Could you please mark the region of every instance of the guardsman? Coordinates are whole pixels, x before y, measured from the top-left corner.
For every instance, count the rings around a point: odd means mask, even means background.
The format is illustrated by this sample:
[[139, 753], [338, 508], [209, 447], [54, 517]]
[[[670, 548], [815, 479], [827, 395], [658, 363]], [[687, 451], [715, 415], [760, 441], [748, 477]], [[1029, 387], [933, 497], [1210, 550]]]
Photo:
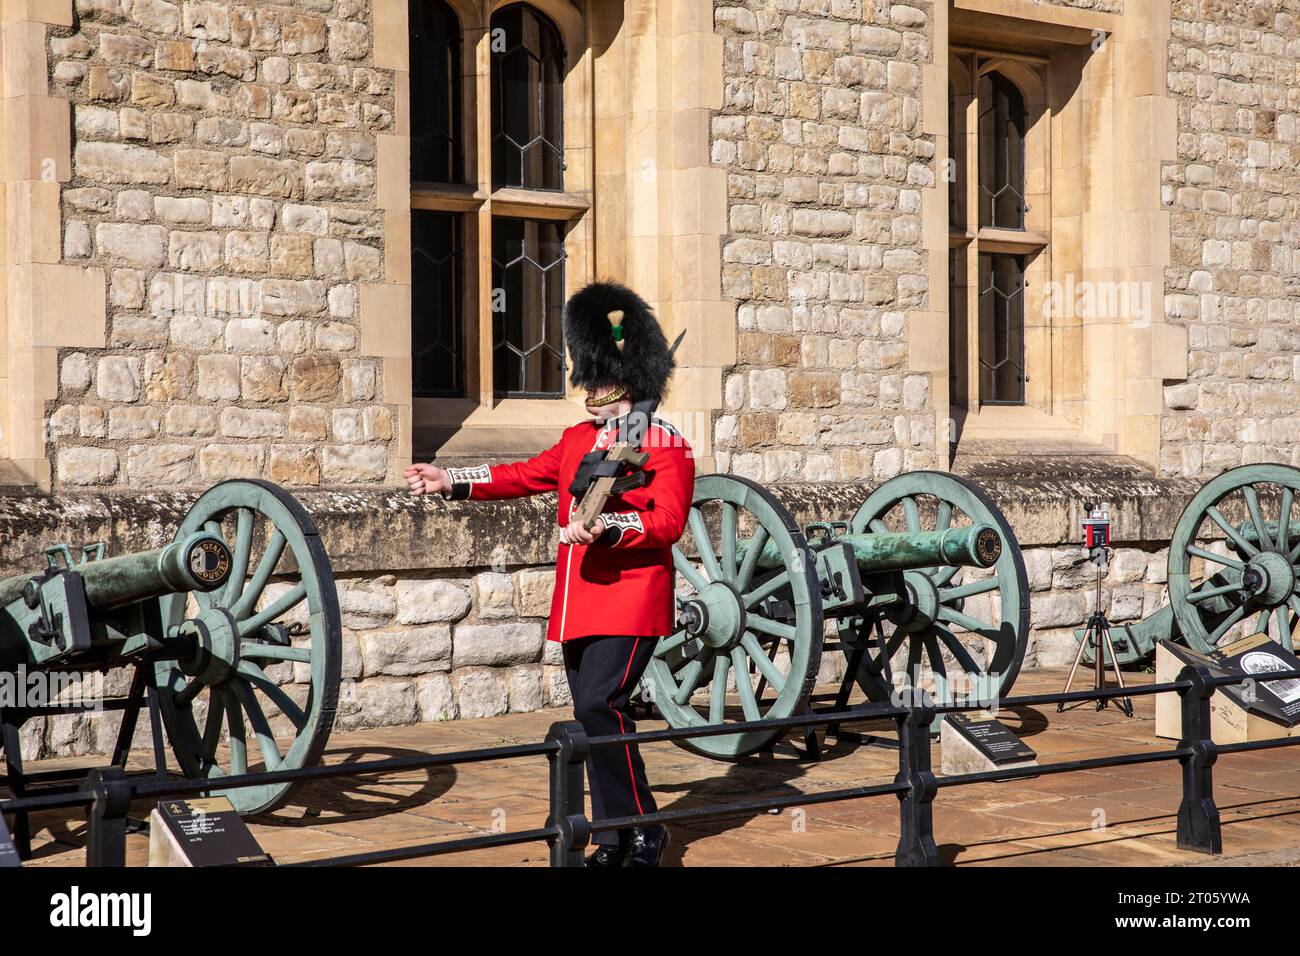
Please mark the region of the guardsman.
[[[524, 463], [444, 469], [431, 464], [414, 464], [404, 472], [413, 495], [438, 493], [449, 499], [504, 499], [557, 491], [560, 534], [555, 583], [547, 639], [561, 642], [575, 716], [590, 736], [630, 733], [636, 728], [627, 708], [659, 637], [671, 633], [675, 625], [673, 546], [683, 533], [693, 496], [694, 464], [690, 448], [676, 428], [651, 414], [664, 394], [674, 367], [673, 355], [649, 305], [626, 286], [600, 281], [577, 292], [566, 305], [564, 322], [573, 386], [587, 389], [586, 409], [595, 418], [567, 428], [556, 445]], [[588, 762], [593, 818], [604, 819], [652, 813], [657, 809], [637, 746], [593, 750]], [[597, 834], [588, 866], [657, 866], [670, 839], [664, 826]], [[649, 455], [640, 469], [621, 465], [612, 493], [589, 523], [577, 513], [593, 474], [611, 475], [612, 466], [596, 467], [606, 450], [625, 443]]]

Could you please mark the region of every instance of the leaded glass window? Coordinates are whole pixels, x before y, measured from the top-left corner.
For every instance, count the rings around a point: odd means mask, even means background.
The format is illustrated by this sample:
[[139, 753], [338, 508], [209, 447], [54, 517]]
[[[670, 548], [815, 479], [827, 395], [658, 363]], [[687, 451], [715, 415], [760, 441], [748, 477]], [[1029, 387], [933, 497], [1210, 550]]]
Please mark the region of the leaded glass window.
[[[463, 25], [447, 0], [410, 0], [411, 249], [412, 253], [412, 375], [414, 395], [424, 398], [460, 398], [485, 406], [504, 398], [563, 398], [566, 390], [562, 314], [565, 286], [565, 235], [591, 210], [587, 194], [566, 192], [563, 136], [566, 71], [565, 35], [556, 23], [528, 3], [507, 3], [485, 20]], [[462, 413], [462, 406], [423, 402], [414, 412], [433, 422]]]
[[949, 158], [955, 169], [955, 182], [949, 181], [949, 341], [950, 397], [952, 404], [976, 414], [981, 405], [1046, 405], [1051, 386], [1050, 341], [1033, 338], [1034, 348], [1026, 349], [1027, 288], [1051, 273], [1049, 219], [1027, 201], [1050, 191], [1050, 162], [1047, 150], [1050, 116], [1045, 99], [1047, 84], [1045, 61], [1038, 57], [953, 47], [949, 59]]
[[991, 71], [980, 79], [979, 166], [980, 226], [1023, 230], [1025, 210], [1025, 144], [1026, 112], [1024, 99], [1017, 87], [1001, 73]]
[[494, 388], [498, 397], [555, 397], [563, 395], [565, 370], [562, 319], [564, 300], [564, 252], [562, 223], [511, 218], [493, 219], [493, 296]]
[[980, 254], [979, 259], [980, 400], [982, 404], [1022, 404], [1024, 400], [1024, 283], [1025, 260], [1021, 256], [997, 254]]
[[420, 397], [459, 397], [464, 395], [464, 337], [462, 280], [463, 258], [462, 222], [460, 216], [444, 212], [412, 210], [413, 265], [412, 307], [413, 393]]
[[413, 180], [434, 183], [458, 183], [463, 180], [462, 117], [462, 76], [460, 26], [452, 9], [441, 0], [411, 0], [409, 7], [410, 42], [410, 113], [412, 149], [411, 174]]
[[559, 32], [549, 19], [528, 4], [512, 4], [497, 11], [492, 18], [492, 178], [495, 189], [505, 186], [533, 189], [558, 190], [563, 189], [562, 110], [563, 48]]

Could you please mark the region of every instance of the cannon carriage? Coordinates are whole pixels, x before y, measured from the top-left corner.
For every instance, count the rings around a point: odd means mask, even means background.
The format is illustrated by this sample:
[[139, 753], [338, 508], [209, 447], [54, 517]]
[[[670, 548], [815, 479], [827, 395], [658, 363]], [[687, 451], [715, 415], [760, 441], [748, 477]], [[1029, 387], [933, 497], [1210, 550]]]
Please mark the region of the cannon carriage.
[[[984, 700], [1010, 691], [1028, 646], [1029, 588], [1020, 549], [1005, 516], [974, 483], [946, 473], [914, 472], [890, 480], [871, 493], [848, 522], [815, 522], [802, 531], [772, 492], [743, 478], [715, 474], [698, 478], [686, 535], [673, 552], [679, 579], [677, 631], [658, 642], [641, 689], [671, 726], [682, 727], [792, 716], [806, 710], [820, 670], [828, 622], [833, 622], [846, 667], [837, 702], [846, 702], [854, 683], [872, 700], [888, 700], [894, 688], [895, 660], [901, 663], [911, 687], [926, 687], [941, 701], [957, 695]], [[716, 758], [733, 759], [771, 746], [783, 732], [768, 730], [695, 738], [684, 745]], [[728, 694], [737, 696], [739, 708], [728, 705]]]
[[[1231, 469], [1208, 481], [1188, 502], [1174, 528], [1168, 556], [1168, 604], [1135, 624], [1111, 626], [1114, 653], [1120, 664], [1132, 664], [1149, 656], [1159, 641], [1169, 639], [1204, 654], [1247, 634], [1266, 633], [1274, 641], [1292, 651], [1300, 618], [1300, 468], [1279, 464], [1252, 464]], [[1094, 662], [1094, 642], [1080, 629], [1075, 639], [1086, 640], [1083, 659]]]
[[[241, 813], [267, 812], [289, 796], [290, 783], [222, 789], [222, 777], [311, 766], [320, 760], [333, 725], [341, 674], [341, 620], [332, 567], [310, 516], [294, 497], [269, 481], [235, 480], [217, 484], [198, 499], [181, 522], [171, 545], [145, 552], [105, 558], [103, 544], [85, 546], [78, 554], [65, 544], [48, 549], [46, 570], [0, 580], [0, 671], [88, 675], [126, 667], [134, 673], [125, 699], [0, 708], [9, 789], [16, 796], [75, 790], [84, 771], [23, 772], [19, 729], [28, 718], [100, 709], [124, 711], [110, 763], [124, 767], [142, 711], [150, 714], [155, 774], [168, 773], [167, 747], [184, 778], [212, 780], [212, 793], [227, 796]], [[14, 829], [21, 853], [29, 852], [27, 820], [21, 813]]]
[[[1030, 625], [1028, 580], [1019, 546], [1006, 517], [975, 483], [948, 473], [914, 471], [871, 490], [849, 521], [815, 521], [802, 529], [772, 490], [738, 476], [706, 475], [697, 480], [685, 536], [672, 552], [679, 579], [677, 628], [658, 642], [640, 690], [673, 728], [790, 717], [806, 711], [827, 650], [845, 655], [837, 703], [844, 704], [855, 685], [871, 700], [887, 701], [898, 684], [927, 689], [936, 700], [991, 700], [1009, 693], [1025, 656]], [[271, 811], [290, 795], [288, 783], [223, 788], [222, 779], [255, 771], [303, 768], [319, 762], [333, 724], [340, 683], [342, 626], [331, 566], [311, 517], [293, 497], [268, 481], [228, 481], [203, 493], [181, 522], [170, 545], [136, 554], [105, 558], [103, 545], [50, 548], [46, 570], [0, 580], [0, 673], [133, 671], [130, 693], [105, 707], [125, 711], [110, 762], [124, 766], [141, 712], [150, 714], [155, 771], [208, 781], [244, 814]], [[1194, 495], [1174, 530], [1169, 559], [1169, 605], [1140, 623], [1112, 628], [1119, 662], [1139, 661], [1163, 638], [1174, 638], [1204, 653], [1251, 626], [1291, 649], [1300, 603], [1300, 468], [1255, 464], [1225, 472]], [[14, 794], [76, 790], [82, 771], [24, 774], [18, 732], [26, 719], [60, 712], [59, 708], [8, 706], [0, 700], [8, 783]], [[784, 732], [771, 728], [695, 738], [684, 745], [712, 757], [731, 760], [771, 746]], [[23, 849], [27, 821], [19, 818], [14, 833]]]

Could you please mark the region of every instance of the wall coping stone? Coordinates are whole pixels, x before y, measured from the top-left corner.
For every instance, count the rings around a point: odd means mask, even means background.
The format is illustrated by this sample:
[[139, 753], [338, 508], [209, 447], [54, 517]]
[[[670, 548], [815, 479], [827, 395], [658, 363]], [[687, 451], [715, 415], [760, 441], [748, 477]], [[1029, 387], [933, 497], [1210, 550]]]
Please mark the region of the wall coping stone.
[[[295, 492], [317, 523], [337, 573], [437, 572], [499, 565], [542, 565], [552, 563], [559, 538], [552, 495], [502, 502], [449, 502], [412, 496], [397, 490]], [[44, 548], [64, 540], [74, 545], [105, 539], [109, 555], [144, 550], [168, 544], [197, 493], [122, 492], [49, 496], [35, 493], [0, 495], [0, 576], [39, 572], [45, 565]], [[1121, 546], [1162, 545], [1168, 542], [1181, 511], [1202, 482], [1180, 478], [1110, 478], [1095, 476], [1048, 479], [987, 479], [979, 483], [1006, 514], [1023, 547], [1077, 545], [1084, 498], [1110, 502], [1114, 521], [1113, 540]], [[848, 520], [877, 484], [865, 482], [819, 482], [773, 485], [773, 492], [792, 512], [801, 527], [815, 520]]]

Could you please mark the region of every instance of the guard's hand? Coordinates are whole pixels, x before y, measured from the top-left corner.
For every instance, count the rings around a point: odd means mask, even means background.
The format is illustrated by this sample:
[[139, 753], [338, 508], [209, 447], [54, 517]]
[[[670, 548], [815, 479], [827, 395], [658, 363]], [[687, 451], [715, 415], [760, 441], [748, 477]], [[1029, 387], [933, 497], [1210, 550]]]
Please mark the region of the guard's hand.
[[561, 532], [561, 541], [569, 545], [580, 544], [584, 545], [591, 544], [605, 532], [605, 526], [603, 520], [598, 517], [590, 530], [584, 527], [582, 518], [574, 518]]
[[410, 490], [413, 495], [441, 494], [451, 492], [451, 482], [447, 471], [432, 464], [416, 463], [405, 469], [404, 475]]

